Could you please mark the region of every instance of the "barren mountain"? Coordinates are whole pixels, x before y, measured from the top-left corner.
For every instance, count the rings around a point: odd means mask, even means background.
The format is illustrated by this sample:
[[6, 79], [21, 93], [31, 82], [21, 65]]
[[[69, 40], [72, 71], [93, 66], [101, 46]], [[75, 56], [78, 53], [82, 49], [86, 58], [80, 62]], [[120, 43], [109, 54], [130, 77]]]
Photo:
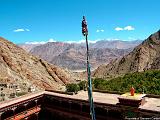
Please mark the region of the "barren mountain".
[[28, 52], [35, 47], [40, 45], [42, 44], [18, 44], [18, 46], [22, 47], [24, 49]]
[[151, 35], [144, 41], [138, 46], [134, 48], [134, 50], [120, 59], [117, 59], [112, 61], [108, 64], [106, 65], [102, 65], [95, 70], [93, 76], [96, 77], [105, 77], [118, 75], [127, 73], [136, 72], [144, 71], [150, 69], [160, 69], [160, 29], [159, 31]]
[[99, 41], [95, 42], [97, 43], [91, 44], [91, 48], [99, 48], [97, 49], [102, 48], [118, 49], [126, 49], [133, 48], [140, 44], [142, 41], [140, 40], [129, 41], [115, 40], [109, 40], [111, 41], [106, 40], [103, 40]]
[[[74, 70], [82, 70], [86, 69], [86, 48], [85, 44], [81, 44], [71, 43], [73, 44], [58, 42], [51, 42], [46, 44], [34, 47], [30, 52], [31, 53], [34, 55], [36, 55], [49, 62], [50, 63], [69, 69]], [[131, 51], [133, 47], [134, 45], [134, 47], [140, 43], [141, 41], [130, 42], [122, 41], [99, 41], [99, 42], [92, 44], [90, 44], [90, 62], [93, 69], [97, 68], [99, 65], [108, 63], [112, 60], [116, 58], [118, 58], [125, 55]], [[116, 48], [121, 48], [120, 47], [124, 49], [118, 49]], [[129, 48], [130, 49], [125, 49], [125, 48]], [[114, 46], [113, 44], [114, 42]]]
[[28, 84], [32, 85], [32, 84], [40, 88], [52, 88], [56, 90], [61, 89], [61, 87], [65, 85], [67, 83], [73, 80], [68, 72], [54, 65], [49, 64], [45, 61], [26, 52], [26, 51], [12, 43], [2, 38], [0, 38], [0, 81], [3, 82], [11, 83]]

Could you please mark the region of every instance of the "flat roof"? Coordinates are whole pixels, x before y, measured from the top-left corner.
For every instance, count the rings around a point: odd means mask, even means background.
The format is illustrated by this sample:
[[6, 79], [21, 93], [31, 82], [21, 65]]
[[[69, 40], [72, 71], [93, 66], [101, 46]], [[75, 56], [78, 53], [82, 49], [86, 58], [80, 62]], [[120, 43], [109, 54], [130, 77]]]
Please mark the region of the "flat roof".
[[[53, 95], [55, 96], [68, 98], [78, 100], [83, 100], [88, 101], [88, 91], [79, 91], [78, 94], [70, 95], [66, 94], [62, 94], [54, 92], [44, 91], [39, 91], [39, 92], [28, 94], [17, 98], [13, 98], [13, 99], [1, 102], [0, 103], [0, 109], [4, 108], [5, 107], [10, 106], [14, 104], [18, 103], [22, 101], [24, 101], [28, 99], [30, 99], [34, 97], [39, 96], [44, 94], [49, 95]], [[119, 102], [118, 97], [120, 97], [120, 95], [118, 94], [103, 93], [97, 92], [93, 92], [93, 98], [94, 102], [98, 103], [102, 103], [107, 104], [115, 105]], [[160, 98], [153, 98], [145, 97], [146, 102], [147, 101], [144, 105], [139, 107], [140, 110], [148, 110], [153, 111], [160, 112]]]
[[[115, 104], [119, 103], [118, 97], [122, 96], [118, 94], [103, 93], [99, 92], [93, 92], [93, 98], [94, 102], [100, 103], [117, 105]], [[139, 109], [144, 110], [148, 110], [153, 111], [160, 112], [160, 98], [153, 98], [145, 97], [146, 103], [144, 105], [139, 107]], [[81, 91], [77, 93], [79, 94], [72, 95], [62, 94], [51, 92], [45, 91], [45, 94], [54, 95], [56, 96], [69, 98], [74, 99], [84, 100], [88, 100], [88, 91]]]
[[[93, 92], [93, 98], [94, 102], [102, 103], [113, 104], [114, 104], [114, 105], [118, 103], [118, 97], [121, 95], [115, 94], [103, 93], [97, 92]], [[78, 94], [70, 95], [64, 94], [60, 94], [58, 93], [45, 91], [45, 94], [54, 95], [56, 96], [69, 98], [73, 99], [84, 100], [88, 101], [88, 91], [79, 91]]]
[[149, 110], [153, 111], [160, 112], [160, 98], [153, 98], [145, 97], [146, 103], [142, 106], [139, 107], [139, 109], [144, 110]]
[[43, 95], [45, 91], [39, 91], [39, 92], [27, 94], [19, 97], [15, 98], [0, 102], [0, 109], [3, 108], [13, 105], [17, 103], [19, 103], [26, 100], [31, 99], [38, 96]]

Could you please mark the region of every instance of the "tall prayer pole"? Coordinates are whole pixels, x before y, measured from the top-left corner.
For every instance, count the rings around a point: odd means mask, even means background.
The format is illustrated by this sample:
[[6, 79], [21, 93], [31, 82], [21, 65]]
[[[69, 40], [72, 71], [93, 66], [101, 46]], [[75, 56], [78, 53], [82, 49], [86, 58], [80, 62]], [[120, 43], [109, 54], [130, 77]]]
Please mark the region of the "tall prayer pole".
[[88, 38], [88, 33], [87, 24], [85, 18], [85, 16], [83, 16], [82, 25], [82, 33], [85, 37], [86, 41], [87, 53], [87, 68], [88, 82], [88, 94], [90, 106], [90, 113], [92, 120], [96, 120], [95, 115], [94, 106], [92, 94], [92, 88], [91, 73], [89, 59], [89, 53]]

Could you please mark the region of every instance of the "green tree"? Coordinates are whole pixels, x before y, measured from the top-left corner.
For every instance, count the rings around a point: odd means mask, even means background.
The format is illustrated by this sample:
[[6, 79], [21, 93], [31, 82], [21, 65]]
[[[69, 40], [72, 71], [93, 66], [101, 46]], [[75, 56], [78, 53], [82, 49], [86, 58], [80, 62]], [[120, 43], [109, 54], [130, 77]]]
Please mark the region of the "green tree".
[[73, 83], [71, 84], [67, 84], [66, 87], [66, 91], [68, 92], [72, 92], [77, 93], [80, 89], [79, 85]]
[[95, 89], [110, 91], [125, 92], [129, 92], [132, 85], [134, 87], [137, 93], [142, 93], [144, 92], [146, 94], [153, 94], [160, 95], [160, 71], [158, 70], [150, 70], [148, 71], [142, 72], [128, 73], [121, 77], [114, 78], [110, 80], [107, 80], [99, 78], [95, 78], [93, 82], [93, 85]]
[[82, 81], [78, 84], [80, 88], [80, 90], [86, 90], [87, 88], [87, 81]]

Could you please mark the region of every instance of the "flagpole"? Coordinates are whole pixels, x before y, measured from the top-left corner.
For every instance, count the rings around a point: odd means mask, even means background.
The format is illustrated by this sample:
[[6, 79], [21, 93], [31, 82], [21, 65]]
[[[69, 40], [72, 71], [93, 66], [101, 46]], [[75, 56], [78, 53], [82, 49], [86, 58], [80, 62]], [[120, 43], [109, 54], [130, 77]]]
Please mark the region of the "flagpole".
[[82, 26], [82, 32], [85, 37], [86, 41], [87, 55], [87, 68], [88, 82], [88, 95], [90, 106], [90, 113], [92, 120], [96, 120], [95, 115], [94, 106], [92, 94], [92, 88], [91, 73], [89, 59], [89, 52], [88, 37], [88, 31], [87, 26], [84, 15], [83, 17]]
[[92, 118], [92, 120], [96, 120], [95, 115], [94, 106], [92, 92], [92, 87], [91, 74], [90, 66], [89, 59], [89, 52], [88, 39], [88, 35], [86, 35], [86, 39], [87, 53], [87, 66], [88, 80], [88, 95], [90, 103], [90, 114]]

